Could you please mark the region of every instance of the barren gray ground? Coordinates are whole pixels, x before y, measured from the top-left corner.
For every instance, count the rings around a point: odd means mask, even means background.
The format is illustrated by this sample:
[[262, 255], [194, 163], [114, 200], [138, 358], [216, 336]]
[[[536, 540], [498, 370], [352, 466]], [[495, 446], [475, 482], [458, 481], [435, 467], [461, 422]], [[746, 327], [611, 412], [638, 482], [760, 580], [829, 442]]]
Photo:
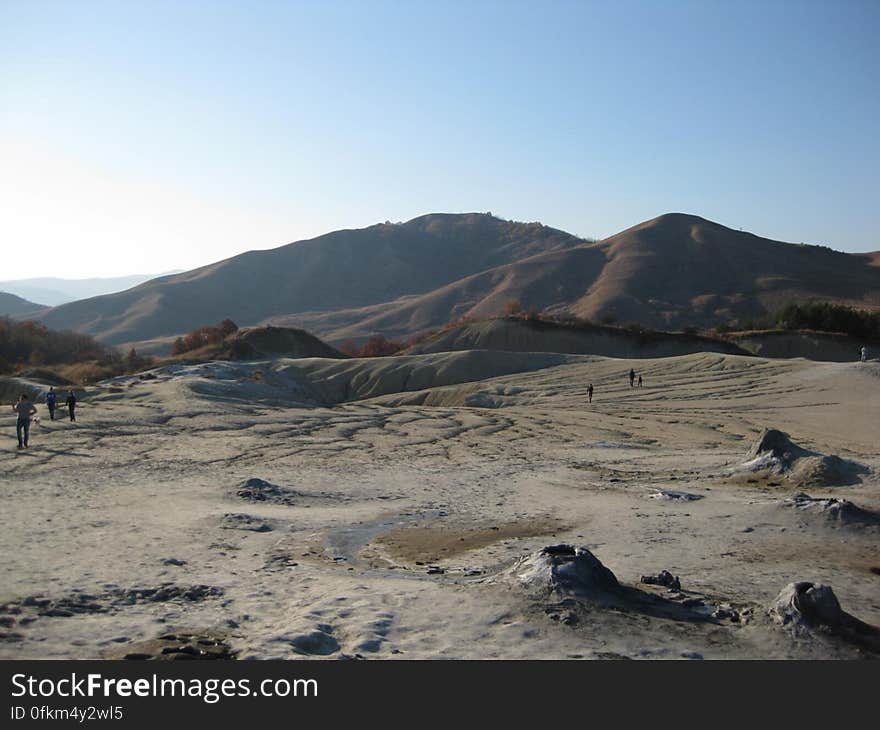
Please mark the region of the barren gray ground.
[[[769, 620], [765, 609], [784, 585], [797, 579], [831, 584], [845, 611], [871, 624], [880, 625], [880, 553], [876, 526], [844, 523], [783, 504], [796, 492], [845, 498], [868, 510], [880, 511], [879, 365], [831, 364], [704, 354], [653, 360], [620, 360], [592, 357], [534, 360], [539, 369], [402, 396], [387, 392], [377, 398], [331, 406], [295, 405], [307, 372], [312, 395], [339, 376], [340, 364], [319, 361], [195, 368], [146, 380], [131, 378], [89, 389], [75, 423], [41, 421], [26, 452], [14, 449], [14, 416], [8, 415], [0, 448], [2, 574], [0, 578], [0, 658], [82, 658], [149, 653], [150, 639], [187, 630], [217, 639], [242, 658], [321, 656], [383, 658], [747, 657], [804, 658], [861, 656], [863, 651], [832, 636], [793, 634]], [[561, 541], [586, 546], [624, 583], [663, 602], [606, 604], [537, 598], [501, 577], [517, 557]], [[762, 428], [784, 429], [800, 446], [856, 462], [866, 468], [848, 485], [815, 486], [735, 472]], [[683, 591], [674, 594], [638, 581], [665, 568], [680, 577]], [[381, 362], [346, 363], [349, 392]], [[693, 501], [655, 498], [658, 490], [683, 491], [703, 498]], [[644, 388], [630, 388], [626, 375], [631, 366], [644, 376]], [[730, 607], [737, 620], [709, 614]], [[586, 403], [587, 383], [596, 385], [593, 404]], [[271, 483], [243, 488], [254, 477]]]

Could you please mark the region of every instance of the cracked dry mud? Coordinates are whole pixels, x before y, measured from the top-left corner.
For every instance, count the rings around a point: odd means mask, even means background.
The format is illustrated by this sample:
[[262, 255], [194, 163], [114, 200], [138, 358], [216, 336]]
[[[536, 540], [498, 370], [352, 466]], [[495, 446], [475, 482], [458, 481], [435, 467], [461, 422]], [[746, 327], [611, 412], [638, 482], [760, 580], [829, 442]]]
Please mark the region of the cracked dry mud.
[[[767, 608], [785, 585], [804, 581], [831, 586], [846, 611], [869, 625], [880, 625], [880, 528], [873, 516], [880, 512], [879, 367], [875, 364], [834, 364], [702, 354], [649, 361], [568, 356], [539, 362], [524, 372], [341, 403], [298, 402], [283, 380], [179, 373], [89, 389], [77, 423], [49, 422], [33, 431], [30, 449], [17, 454], [11, 419], [0, 447], [0, 538], [5, 563], [0, 582], [0, 658], [178, 657], [299, 658], [846, 658], [866, 655], [865, 649], [821, 632], [793, 635], [767, 616]], [[560, 595], [540, 599], [499, 578], [524, 556], [561, 542], [585, 547], [616, 575], [624, 593], [607, 602]], [[806, 488], [769, 475], [737, 473], [762, 430], [777, 427], [806, 449], [857, 463], [865, 469], [845, 484]], [[321, 391], [321, 362], [308, 361], [309, 393]], [[649, 585], [640, 581], [664, 570], [681, 583]], [[644, 376], [646, 387], [630, 389], [626, 375], [631, 366]], [[596, 386], [592, 405], [585, 398], [588, 383]]]

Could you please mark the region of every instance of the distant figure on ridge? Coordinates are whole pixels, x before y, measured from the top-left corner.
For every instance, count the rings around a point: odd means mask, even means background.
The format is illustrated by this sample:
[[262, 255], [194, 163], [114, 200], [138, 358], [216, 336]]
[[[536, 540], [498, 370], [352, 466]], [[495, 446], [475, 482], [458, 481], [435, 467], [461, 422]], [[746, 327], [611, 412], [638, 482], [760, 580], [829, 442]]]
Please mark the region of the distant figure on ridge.
[[77, 400], [75, 394], [71, 389], [65, 402], [68, 408], [70, 421], [75, 423], [75, 411]]
[[630, 386], [632, 387], [634, 386], [634, 382], [636, 375], [634, 369], [630, 369], [629, 374]]
[[18, 449], [25, 448], [28, 446], [31, 416], [37, 412], [37, 410], [33, 403], [29, 400], [27, 394], [21, 394], [18, 402], [12, 406], [17, 415], [16, 431], [18, 440]]
[[50, 387], [50, 391], [46, 394], [46, 404], [48, 408], [50, 416], [50, 420], [54, 420], [55, 411], [57, 403], [57, 395], [54, 391], [54, 387]]
[[867, 353], [865, 345], [860, 348], [860, 361], [862, 362], [866, 362]]
[[592, 400], [594, 389], [593, 385], [594, 384], [590, 383], [587, 390], [588, 394], [588, 402], [591, 404]]
[[642, 387], [643, 383], [643, 380], [641, 375], [639, 375], [638, 378], [638, 387]]

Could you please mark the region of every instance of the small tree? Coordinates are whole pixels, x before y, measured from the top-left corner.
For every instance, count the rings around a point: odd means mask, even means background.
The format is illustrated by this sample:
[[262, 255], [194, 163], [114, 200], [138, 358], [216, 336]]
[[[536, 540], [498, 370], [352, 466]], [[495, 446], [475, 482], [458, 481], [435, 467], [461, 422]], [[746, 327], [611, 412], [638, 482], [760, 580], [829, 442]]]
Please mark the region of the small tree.
[[521, 302], [517, 299], [509, 299], [505, 304], [504, 310], [506, 314], [510, 316], [514, 316], [518, 315], [522, 313], [523, 309]]
[[361, 353], [361, 349], [353, 340], [349, 339], [344, 342], [339, 346], [339, 350], [343, 353], [352, 357], [358, 357]]
[[132, 347], [126, 357], [126, 362], [125, 360], [126, 368], [130, 371], [137, 370], [140, 363], [140, 359], [134, 347]]
[[219, 326], [219, 330], [221, 338], [224, 338], [235, 332], [239, 329], [237, 325], [230, 319], [226, 318], [221, 322]]

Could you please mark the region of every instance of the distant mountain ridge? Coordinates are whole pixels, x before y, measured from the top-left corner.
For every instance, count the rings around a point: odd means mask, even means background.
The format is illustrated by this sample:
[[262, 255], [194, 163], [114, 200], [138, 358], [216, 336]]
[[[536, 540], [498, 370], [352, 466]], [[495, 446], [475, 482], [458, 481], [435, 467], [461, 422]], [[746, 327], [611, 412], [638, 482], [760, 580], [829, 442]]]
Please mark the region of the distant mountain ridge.
[[266, 251], [252, 251], [198, 269], [149, 281], [130, 290], [58, 306], [41, 316], [47, 326], [85, 331], [108, 343], [125, 343], [176, 335], [229, 316], [241, 326], [271, 323], [304, 328], [332, 342], [380, 333], [390, 337], [406, 336], [434, 328], [460, 316], [486, 317], [500, 313], [509, 299], [519, 300], [524, 307], [569, 314], [597, 321], [637, 322], [658, 329], [704, 326], [761, 316], [791, 301], [820, 299], [880, 309], [880, 258], [875, 254], [846, 254], [822, 247], [772, 241], [687, 214], [667, 214], [632, 227], [601, 241], [589, 241], [538, 223], [515, 223], [484, 214], [428, 214], [401, 224], [380, 224], [363, 229], [338, 231]]
[[30, 300], [44, 303], [41, 307], [55, 306], [81, 299], [125, 290], [149, 280], [166, 274], [141, 274], [116, 277], [68, 279], [59, 277], [42, 277], [16, 280], [0, 281], [0, 291], [5, 291]]

